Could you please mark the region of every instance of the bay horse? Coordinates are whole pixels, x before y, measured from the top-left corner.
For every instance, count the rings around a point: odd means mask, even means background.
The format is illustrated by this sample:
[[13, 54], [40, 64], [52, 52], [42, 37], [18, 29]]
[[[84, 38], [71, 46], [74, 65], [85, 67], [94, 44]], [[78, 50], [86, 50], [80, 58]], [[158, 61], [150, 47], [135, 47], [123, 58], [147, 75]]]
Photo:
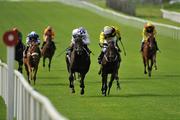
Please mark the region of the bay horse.
[[149, 37], [147, 41], [146, 40], [143, 46], [142, 56], [143, 60], [144, 68], [144, 74], [147, 74], [146, 68], [148, 71], [148, 76], [151, 77], [151, 73], [153, 65], [154, 65], [155, 69], [156, 70], [157, 70], [156, 61], [156, 54], [157, 50], [155, 44], [155, 37], [151, 34], [149, 34]]
[[[107, 88], [108, 90], [108, 95], [110, 94], [110, 90], [112, 86], [112, 84], [115, 78], [117, 81], [117, 85], [120, 90], [119, 81], [118, 72], [120, 65], [121, 59], [120, 55], [115, 47], [114, 41], [113, 40], [109, 40], [107, 44], [108, 45], [103, 57], [100, 70], [99, 74], [101, 74], [102, 78], [102, 89], [101, 87], [102, 95], [105, 96], [106, 96]], [[107, 85], [108, 74], [111, 74], [111, 76], [108, 86]]]
[[23, 58], [23, 60], [27, 74], [28, 78], [28, 82], [31, 83], [30, 80], [34, 80], [34, 84], [35, 86], [36, 76], [37, 72], [40, 59], [41, 55], [40, 49], [38, 44], [34, 42], [32, 42], [27, 52], [27, 58]]
[[51, 61], [56, 49], [56, 47], [53, 41], [52, 42], [52, 38], [49, 36], [46, 41], [46, 43], [43, 47], [41, 51], [41, 53], [43, 57], [43, 67], [45, 67], [45, 59], [48, 58], [49, 60], [49, 62], [48, 67], [50, 72], [51, 65]]
[[20, 40], [15, 47], [15, 59], [18, 63], [18, 70], [21, 74], [22, 72], [23, 66], [22, 68], [23, 64], [23, 51], [25, 50], [25, 46]]
[[76, 71], [79, 75], [80, 79], [80, 87], [81, 89], [80, 94], [83, 95], [84, 93], [84, 87], [85, 89], [84, 80], [86, 75], [89, 70], [90, 64], [90, 55], [84, 47], [82, 40], [82, 38], [79, 38], [75, 40], [75, 44], [74, 42], [72, 53], [71, 51], [70, 55], [66, 55], [66, 59], [67, 67], [69, 74], [69, 86], [71, 90], [72, 93], [75, 93], [74, 85], [75, 75]]

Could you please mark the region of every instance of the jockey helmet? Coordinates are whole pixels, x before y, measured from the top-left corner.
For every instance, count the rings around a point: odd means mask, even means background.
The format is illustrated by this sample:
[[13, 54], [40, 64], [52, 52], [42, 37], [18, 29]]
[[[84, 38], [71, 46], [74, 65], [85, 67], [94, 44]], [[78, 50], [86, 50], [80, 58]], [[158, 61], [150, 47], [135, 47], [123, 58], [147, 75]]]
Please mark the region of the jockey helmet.
[[152, 33], [154, 29], [154, 25], [150, 22], [147, 22], [145, 25], [146, 32], [151, 33]]
[[104, 36], [105, 38], [114, 37], [116, 35], [116, 31], [114, 27], [106, 26], [105, 26], [103, 30]]
[[38, 39], [39, 35], [34, 31], [33, 31], [27, 36], [31, 39], [34, 38], [34, 39]]
[[16, 32], [18, 32], [18, 30], [15, 26], [12, 30]]
[[73, 39], [74, 38], [76, 38], [78, 34], [78, 29], [74, 29], [72, 32]]
[[151, 22], [147, 22], [144, 27], [146, 28], [150, 27], [154, 27], [154, 26]]
[[83, 36], [87, 33], [86, 32], [85, 28], [81, 27], [79, 27], [78, 30], [78, 34]]
[[52, 29], [51, 25], [50, 27], [49, 25], [47, 28], [48, 31], [51, 31]]

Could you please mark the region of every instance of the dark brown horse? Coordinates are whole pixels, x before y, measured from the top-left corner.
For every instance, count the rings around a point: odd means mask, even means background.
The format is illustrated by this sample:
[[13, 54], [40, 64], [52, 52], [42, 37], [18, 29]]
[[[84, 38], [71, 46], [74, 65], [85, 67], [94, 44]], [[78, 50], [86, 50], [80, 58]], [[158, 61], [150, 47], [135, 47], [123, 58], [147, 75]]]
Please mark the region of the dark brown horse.
[[73, 49], [70, 55], [67, 55], [66, 58], [67, 67], [69, 74], [69, 80], [70, 84], [69, 86], [71, 90], [72, 93], [75, 93], [74, 85], [75, 75], [76, 71], [80, 76], [80, 84], [81, 90], [80, 94], [83, 95], [84, 93], [84, 87], [85, 89], [84, 81], [86, 74], [89, 70], [90, 64], [90, 55], [86, 50], [83, 45], [82, 39], [78, 38], [80, 39], [75, 40], [75, 45], [74, 43]]
[[[119, 70], [121, 60], [120, 55], [115, 47], [114, 41], [110, 40], [108, 43], [108, 47], [107, 47], [106, 51], [102, 60], [101, 67], [101, 71], [100, 73], [102, 77], [102, 89], [101, 87], [102, 95], [105, 96], [106, 96], [106, 92], [108, 88], [108, 95], [109, 95], [111, 87], [113, 82], [115, 78], [117, 81], [118, 88], [120, 88], [118, 80], [118, 68]], [[107, 87], [107, 84], [108, 74], [112, 74], [111, 75], [110, 81]]]
[[36, 76], [37, 72], [40, 59], [41, 55], [40, 48], [39, 50], [39, 45], [37, 43], [33, 42], [32, 41], [31, 45], [28, 50], [27, 54], [27, 58], [24, 58], [23, 60], [27, 74], [28, 78], [28, 82], [30, 83], [30, 80], [34, 80], [34, 84], [35, 86]]
[[144, 44], [143, 48], [142, 55], [144, 66], [144, 74], [147, 74], [146, 68], [148, 71], [148, 76], [151, 77], [151, 73], [153, 65], [155, 66], [155, 69], [157, 69], [156, 62], [156, 54], [157, 50], [155, 45], [155, 41], [154, 43], [155, 39], [154, 36], [150, 34], [148, 39]]
[[52, 37], [48, 37], [46, 41], [46, 43], [42, 49], [41, 51], [43, 58], [43, 67], [45, 67], [45, 59], [48, 58], [49, 59], [49, 63], [48, 66], [50, 72], [51, 65], [51, 61], [56, 49], [56, 47], [54, 43], [51, 38]]
[[18, 71], [22, 73], [23, 59], [23, 52], [25, 48], [25, 46], [22, 42], [18, 42], [18, 43], [15, 47], [15, 59], [18, 63]]

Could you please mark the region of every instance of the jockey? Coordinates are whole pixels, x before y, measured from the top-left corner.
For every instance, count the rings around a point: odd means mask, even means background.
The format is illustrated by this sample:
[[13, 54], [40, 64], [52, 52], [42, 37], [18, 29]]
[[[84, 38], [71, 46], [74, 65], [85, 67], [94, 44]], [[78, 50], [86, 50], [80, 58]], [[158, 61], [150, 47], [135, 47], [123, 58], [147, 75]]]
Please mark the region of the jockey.
[[[153, 34], [154, 38], [156, 34], [157, 33], [155, 27], [151, 22], [147, 22], [144, 26], [142, 34], [143, 37], [141, 47], [141, 53], [143, 51], [144, 41], [145, 43], [148, 39], [150, 34]], [[155, 39], [154, 43], [156, 47], [156, 50], [159, 50], [156, 40]]]
[[46, 43], [47, 38], [50, 37], [52, 41], [54, 38], [55, 34], [51, 26], [48, 26], [44, 31], [43, 36], [43, 40], [44, 40], [41, 48], [41, 50]]
[[22, 43], [22, 34], [16, 27], [11, 30], [15, 31], [18, 35], [18, 43]]
[[104, 30], [100, 33], [100, 39], [99, 37], [100, 42], [99, 44], [102, 49], [101, 53], [98, 58], [98, 63], [101, 64], [101, 62], [107, 47], [107, 44], [108, 40], [113, 40], [115, 44], [115, 46], [118, 52], [116, 53], [118, 53], [118, 57], [120, 57], [119, 52], [121, 52], [121, 51], [118, 45], [118, 41], [122, 40], [121, 39], [120, 30], [117, 28], [113, 26], [106, 26], [102, 29]]
[[81, 27], [74, 29], [72, 32], [72, 36], [71, 43], [69, 47], [68, 49], [67, 47], [67, 54], [70, 54], [73, 49], [74, 43], [75, 45], [75, 40], [79, 38], [81, 38], [83, 43], [84, 48], [85, 48], [89, 55], [89, 53], [91, 53], [90, 49], [87, 47], [90, 43], [90, 41], [88, 33], [86, 29], [82, 27]]
[[26, 42], [27, 46], [24, 53], [24, 57], [28, 57], [26, 56], [27, 54], [27, 52], [29, 48], [30, 47], [32, 42], [34, 42], [39, 45], [40, 45], [40, 41], [39, 36], [35, 31], [31, 31], [33, 32], [29, 33], [26, 39]]

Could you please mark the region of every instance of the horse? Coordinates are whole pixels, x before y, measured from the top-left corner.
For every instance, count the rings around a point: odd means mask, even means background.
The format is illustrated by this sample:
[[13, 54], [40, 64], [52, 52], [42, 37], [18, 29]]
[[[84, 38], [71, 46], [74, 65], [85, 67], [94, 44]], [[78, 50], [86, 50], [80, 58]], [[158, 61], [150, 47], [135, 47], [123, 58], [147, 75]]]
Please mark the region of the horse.
[[51, 65], [51, 61], [56, 49], [56, 47], [54, 43], [55, 42], [53, 42], [51, 37], [48, 37], [46, 41], [46, 43], [43, 48], [42, 47], [41, 53], [43, 57], [43, 67], [45, 67], [45, 59], [48, 58], [49, 59], [49, 63], [48, 66], [50, 72]]
[[155, 69], [156, 70], [157, 70], [156, 59], [156, 54], [157, 50], [154, 42], [155, 40], [154, 36], [151, 34], [150, 33], [148, 40], [146, 41], [145, 42], [143, 46], [142, 56], [143, 60], [144, 68], [144, 74], [147, 74], [146, 68], [147, 70], [148, 68], [148, 76], [151, 77], [151, 73], [153, 65], [154, 65]]
[[90, 64], [90, 55], [85, 48], [84, 48], [82, 39], [81, 38], [77, 38], [79, 39], [75, 40], [75, 44], [74, 42], [72, 53], [71, 51], [70, 55], [66, 55], [66, 61], [67, 67], [69, 74], [69, 86], [71, 90], [72, 93], [75, 93], [74, 84], [75, 77], [75, 73], [78, 73], [80, 78], [80, 87], [81, 89], [80, 94], [83, 95], [84, 93], [84, 87], [85, 89], [84, 80], [86, 75], [89, 70]]
[[25, 48], [25, 46], [22, 42], [18, 42], [16, 46], [15, 47], [15, 59], [18, 63], [18, 70], [21, 74], [22, 72], [23, 66], [22, 68], [23, 64], [23, 52]]
[[38, 44], [34, 42], [32, 42], [27, 52], [27, 57], [25, 58], [24, 56], [23, 60], [27, 74], [28, 78], [28, 82], [31, 83], [30, 80], [34, 80], [34, 84], [35, 86], [36, 76], [37, 72], [40, 59], [41, 55], [40, 49]]
[[[115, 78], [117, 81], [117, 88], [120, 89], [119, 81], [118, 72], [120, 65], [121, 59], [120, 55], [115, 47], [114, 41], [113, 40], [109, 40], [107, 44], [108, 45], [103, 57], [100, 70], [99, 74], [101, 74], [102, 78], [102, 89], [101, 87], [102, 95], [105, 96], [106, 96], [107, 89], [108, 89], [108, 95], [110, 94], [110, 90], [112, 86], [112, 84]], [[108, 73], [109, 74], [111, 74], [110, 82], [109, 83], [107, 88], [107, 85]]]

